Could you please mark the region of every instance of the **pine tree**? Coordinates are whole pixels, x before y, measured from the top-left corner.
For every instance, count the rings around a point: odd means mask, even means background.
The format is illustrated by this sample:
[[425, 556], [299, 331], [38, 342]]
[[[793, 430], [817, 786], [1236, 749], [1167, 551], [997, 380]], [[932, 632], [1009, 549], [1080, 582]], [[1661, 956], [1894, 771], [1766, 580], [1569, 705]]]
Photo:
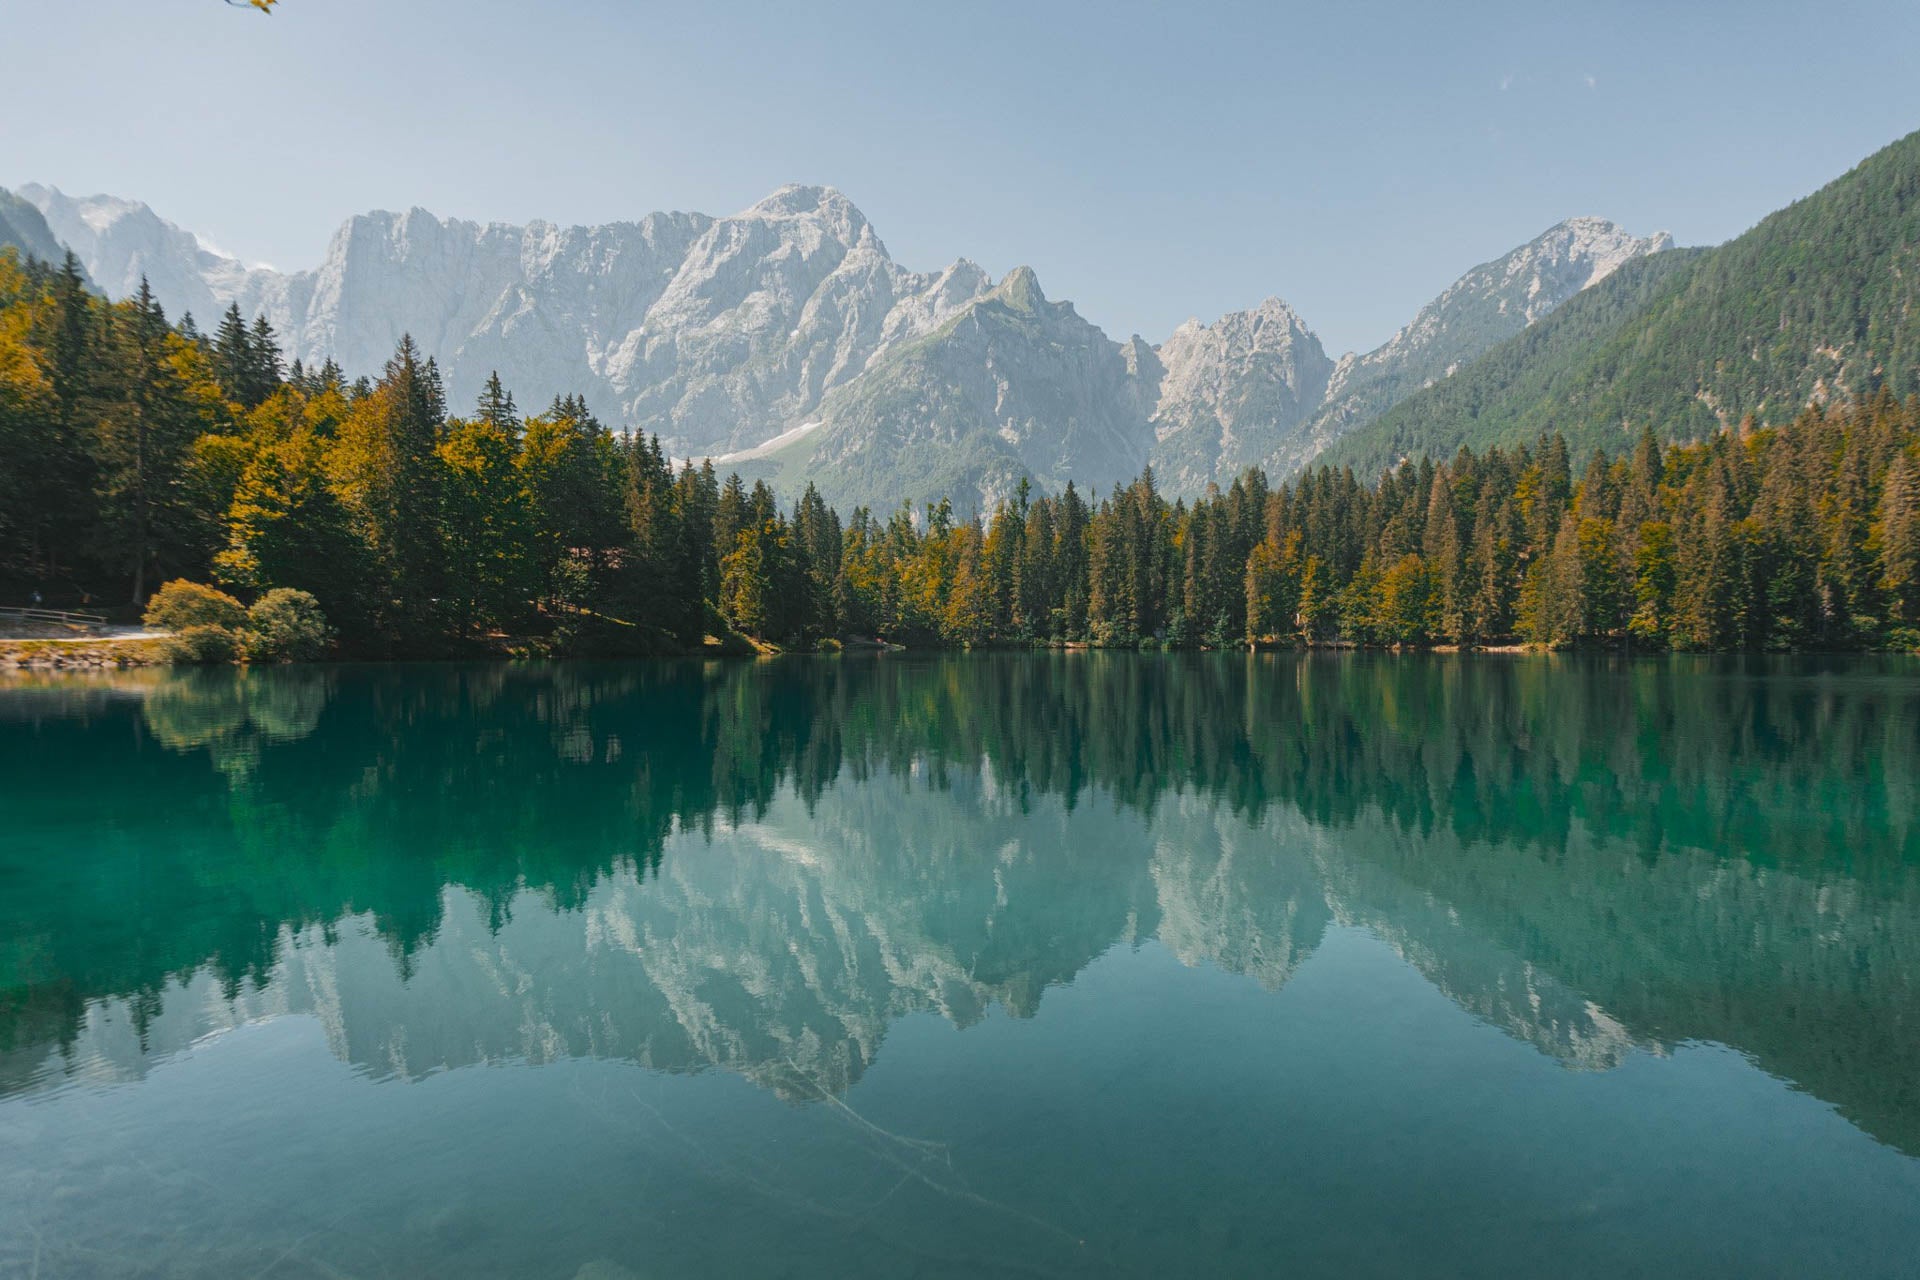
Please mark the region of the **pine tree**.
[[835, 608], [834, 585], [840, 569], [842, 533], [839, 518], [827, 505], [811, 482], [806, 488], [796, 509], [793, 523], [795, 543], [806, 565], [804, 630], [812, 636], [831, 635], [840, 630]]
[[445, 555], [442, 570], [445, 591], [453, 603], [455, 632], [463, 636], [480, 629], [523, 622], [538, 585], [529, 496], [520, 476], [517, 439], [499, 423], [477, 420], [450, 422], [434, 450], [441, 467], [439, 541]]
[[1880, 568], [1880, 587], [1886, 601], [1890, 622], [1906, 628], [1920, 627], [1920, 469], [1909, 452], [1896, 453], [1884, 476], [1878, 519], [1873, 538]]
[[257, 594], [278, 587], [293, 587], [315, 595], [329, 622], [351, 648], [373, 643], [374, 609], [367, 592], [370, 570], [365, 545], [354, 533], [350, 516], [331, 487], [326, 470], [325, 437], [309, 424], [283, 438], [263, 442], [245, 466], [225, 515], [226, 545], [214, 559], [215, 577], [230, 587]]
[[264, 402], [280, 385], [283, 375], [282, 355], [276, 335], [264, 315], [257, 315], [248, 332], [245, 350], [246, 362], [243, 384], [245, 407], [251, 409]]
[[1064, 609], [1057, 579], [1054, 503], [1044, 498], [1029, 507], [1022, 542], [1015, 587], [1014, 627], [1021, 638], [1045, 641], [1061, 638], [1064, 630]]
[[475, 414], [476, 420], [510, 436], [518, 436], [522, 427], [511, 393], [504, 388], [496, 370], [491, 372], [479, 398]]
[[981, 539], [981, 570], [984, 580], [987, 637], [1009, 639], [1015, 637], [1016, 593], [1026, 528], [1025, 509], [1029, 504], [1023, 492], [1013, 504], [1002, 503], [997, 506], [990, 525]]
[[735, 549], [739, 534], [749, 521], [746, 492], [743, 481], [737, 473], [731, 473], [720, 488], [713, 524], [715, 545], [722, 559]]
[[1062, 492], [1053, 569], [1057, 582], [1061, 583], [1062, 632], [1066, 641], [1084, 641], [1088, 636], [1090, 597], [1088, 586], [1090, 557], [1089, 536], [1090, 517], [1085, 504], [1071, 479]]
[[1449, 473], [1442, 470], [1436, 473], [1430, 486], [1428, 508], [1423, 528], [1424, 557], [1430, 569], [1435, 631], [1456, 644], [1466, 642], [1471, 635], [1464, 578], [1464, 547], [1457, 519]]
[[383, 613], [394, 637], [403, 647], [418, 644], [433, 635], [445, 559], [440, 539], [442, 472], [435, 450], [444, 424], [444, 398], [433, 362], [422, 359], [410, 336], [403, 336], [380, 381], [352, 401], [328, 462], [338, 489], [372, 555]]
[[1501, 639], [1513, 635], [1517, 594], [1519, 522], [1513, 503], [1503, 497], [1491, 510], [1484, 510], [1476, 526], [1466, 577], [1471, 596], [1467, 611], [1467, 631], [1477, 643]]
[[1246, 613], [1246, 639], [1251, 642], [1290, 636], [1301, 630], [1302, 595], [1303, 585], [1299, 557], [1301, 540], [1298, 531], [1288, 531], [1284, 544], [1269, 538], [1257, 543], [1248, 556], [1245, 573]]
[[84, 277], [76, 256], [68, 249], [55, 279], [53, 293], [55, 314], [49, 344], [49, 374], [61, 424], [71, 431], [77, 423], [82, 402], [88, 392], [92, 363], [89, 358], [88, 325], [89, 299], [84, 286]]
[[608, 595], [615, 556], [627, 537], [619, 475], [625, 464], [610, 434], [588, 415], [580, 416], [563, 410], [526, 420], [517, 457], [520, 479], [530, 509], [532, 573], [536, 584], [533, 590], [555, 617], [571, 617], [592, 600]]
[[247, 325], [236, 303], [231, 303], [224, 314], [212, 340], [215, 375], [225, 398], [243, 409], [252, 408], [256, 368]]
[[158, 570], [179, 571], [190, 566], [192, 555], [183, 535], [199, 514], [185, 508], [185, 480], [197, 423], [179, 372], [171, 358], [181, 340], [171, 332], [145, 278], [134, 298], [105, 313], [118, 396], [102, 404], [99, 423], [102, 502], [131, 583], [131, 603], [142, 604]]
[[9, 420], [0, 448], [0, 519], [28, 576], [37, 581], [56, 579], [81, 552], [88, 533], [100, 520], [94, 497], [94, 456], [88, 445], [97, 406], [89, 345], [89, 300], [71, 252], [61, 268], [38, 284], [10, 250], [0, 253], [0, 416]]
[[1677, 579], [1677, 564], [1672, 526], [1667, 521], [1646, 521], [1639, 527], [1632, 566], [1633, 603], [1627, 629], [1636, 640], [1656, 645], [1668, 643], [1673, 631], [1673, 602]]
[[45, 351], [32, 341], [31, 330], [36, 312], [21, 302], [30, 285], [13, 249], [0, 252], [0, 566], [14, 558], [24, 558], [32, 572], [44, 568], [51, 502], [60, 496], [57, 461], [46, 458], [46, 449], [61, 442], [38, 438], [59, 431], [54, 393]]

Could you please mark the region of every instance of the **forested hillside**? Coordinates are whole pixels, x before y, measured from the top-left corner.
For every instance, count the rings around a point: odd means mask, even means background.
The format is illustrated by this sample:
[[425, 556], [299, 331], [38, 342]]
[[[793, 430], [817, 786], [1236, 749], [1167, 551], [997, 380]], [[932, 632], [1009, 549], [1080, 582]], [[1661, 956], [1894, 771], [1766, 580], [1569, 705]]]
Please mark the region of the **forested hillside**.
[[1884, 386], [1901, 398], [1920, 391], [1920, 132], [1874, 154], [1846, 175], [1720, 247], [1690, 255], [1662, 254], [1631, 263], [1453, 377], [1410, 398], [1334, 446], [1323, 459], [1373, 474], [1409, 455], [1520, 442], [1548, 429], [1564, 433], [1575, 450], [1627, 448], [1645, 427], [1668, 439], [1692, 440], [1744, 420], [1781, 424], [1811, 401], [1866, 396]]
[[350, 655], [432, 655], [532, 644], [571, 653], [683, 651], [728, 631], [791, 647], [869, 636], [903, 643], [1224, 646], [1253, 641], [1632, 643], [1702, 649], [1909, 646], [1920, 644], [1920, 399], [1873, 398], [1803, 413], [1793, 424], [1665, 449], [1649, 430], [1618, 456], [1575, 459], [1564, 436], [1402, 465], [1369, 488], [1348, 469], [1321, 468], [1276, 489], [1256, 470], [1191, 505], [1162, 498], [1150, 472], [1105, 494], [1017, 495], [982, 519], [956, 521], [948, 505], [838, 514], [811, 488], [789, 509], [764, 485], [669, 462], [655, 439], [610, 433], [576, 396], [524, 417], [496, 378], [468, 414], [450, 415], [436, 367], [403, 338], [379, 379], [346, 383], [334, 366], [283, 368], [272, 328], [230, 309], [211, 335], [168, 320], [147, 292], [114, 304], [88, 293], [71, 258], [59, 270], [0, 253], [0, 600], [41, 589], [52, 603], [111, 595], [138, 603], [170, 577], [217, 582], [244, 598], [287, 587], [314, 594]]

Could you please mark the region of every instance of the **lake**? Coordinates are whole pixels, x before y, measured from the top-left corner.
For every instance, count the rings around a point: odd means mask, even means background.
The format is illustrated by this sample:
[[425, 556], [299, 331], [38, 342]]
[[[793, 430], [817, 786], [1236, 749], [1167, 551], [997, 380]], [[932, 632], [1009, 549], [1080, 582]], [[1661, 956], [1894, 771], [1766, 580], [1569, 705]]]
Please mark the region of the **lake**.
[[275, 669], [0, 680], [0, 1276], [644, 1277], [1481, 1275], [1911, 1275], [1920, 1254], [1920, 664], [1909, 660], [1079, 654]]

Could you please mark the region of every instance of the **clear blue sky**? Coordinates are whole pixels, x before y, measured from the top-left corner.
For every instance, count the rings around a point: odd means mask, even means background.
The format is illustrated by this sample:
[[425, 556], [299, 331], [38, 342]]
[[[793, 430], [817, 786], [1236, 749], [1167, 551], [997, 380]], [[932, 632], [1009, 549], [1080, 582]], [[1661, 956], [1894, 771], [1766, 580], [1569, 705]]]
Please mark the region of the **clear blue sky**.
[[1908, 0], [1787, 5], [1760, 0], [1577, 4], [1321, 4], [777, 3], [478, 0], [285, 0], [271, 18], [211, 0], [97, 0], [8, 6], [8, 73], [0, 79], [0, 181], [131, 195], [239, 256], [291, 269], [315, 264], [334, 225], [357, 210], [418, 206], [475, 219], [605, 222], [665, 207], [731, 213], [787, 180], [835, 184], [865, 210], [897, 259], [920, 270], [969, 256], [997, 275], [1022, 262], [1117, 338], [1138, 331], [1156, 342], [1189, 314], [1208, 319], [1276, 293], [1294, 304], [1333, 352], [1376, 345], [1457, 274], [1572, 214], [1606, 215], [1640, 234], [1667, 228], [1686, 244], [1723, 240], [1920, 124], [1920, 5]]

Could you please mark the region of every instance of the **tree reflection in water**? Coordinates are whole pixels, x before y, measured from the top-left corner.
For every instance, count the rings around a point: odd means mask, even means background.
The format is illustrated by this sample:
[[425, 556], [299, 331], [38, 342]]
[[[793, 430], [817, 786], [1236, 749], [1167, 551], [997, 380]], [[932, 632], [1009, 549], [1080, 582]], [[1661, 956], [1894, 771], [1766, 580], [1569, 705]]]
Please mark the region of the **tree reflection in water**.
[[1881, 1140], [1920, 1153], [1920, 690], [1897, 660], [1653, 660], [1076, 654], [666, 663], [211, 671], [13, 685], [0, 690], [0, 753], [11, 798], [0, 858], [0, 1091], [33, 1090], [79, 1067], [133, 1073], [214, 1028], [278, 1011], [318, 1012], [337, 1055], [401, 1078], [477, 1061], [615, 1057], [674, 1072], [724, 1066], [796, 1100], [832, 1105], [876, 1058], [894, 1021], [928, 1009], [964, 1028], [996, 1004], [1022, 1017], [1112, 946], [1156, 938], [1187, 964], [1211, 964], [1279, 990], [1336, 922], [1371, 930], [1460, 1006], [1573, 1067], [1608, 1068], [1632, 1049], [1721, 1041], [1828, 1101]]

